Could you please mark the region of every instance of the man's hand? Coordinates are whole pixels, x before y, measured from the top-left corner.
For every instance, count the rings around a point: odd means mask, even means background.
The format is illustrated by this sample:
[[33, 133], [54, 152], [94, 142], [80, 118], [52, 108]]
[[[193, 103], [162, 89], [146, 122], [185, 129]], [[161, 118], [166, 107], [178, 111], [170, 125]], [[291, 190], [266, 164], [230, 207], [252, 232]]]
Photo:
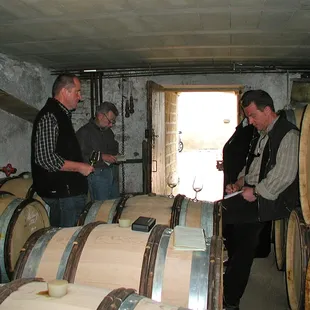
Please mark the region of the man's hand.
[[80, 173], [85, 176], [87, 176], [94, 171], [94, 167], [93, 167], [87, 163], [65, 160], [64, 164], [60, 170], [61, 171], [71, 171]]
[[240, 188], [237, 184], [228, 184], [225, 189], [225, 192], [228, 194], [234, 193], [235, 192], [241, 189]]
[[86, 163], [80, 163], [79, 173], [80, 173], [85, 176], [87, 176], [94, 171], [94, 167]]
[[252, 187], [244, 187], [243, 190], [242, 195], [244, 199], [250, 202], [252, 202], [256, 200], [257, 199], [254, 195], [254, 188]]
[[217, 160], [216, 163], [216, 167], [218, 171], [223, 171], [223, 160]]
[[115, 156], [108, 154], [102, 154], [102, 160], [109, 163], [115, 163], [117, 160]]

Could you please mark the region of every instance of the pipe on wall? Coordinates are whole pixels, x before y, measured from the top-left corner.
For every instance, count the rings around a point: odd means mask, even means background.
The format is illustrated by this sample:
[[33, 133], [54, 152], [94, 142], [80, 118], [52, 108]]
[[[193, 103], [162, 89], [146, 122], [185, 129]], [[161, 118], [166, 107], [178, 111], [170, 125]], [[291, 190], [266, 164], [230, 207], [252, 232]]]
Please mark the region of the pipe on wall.
[[95, 115], [94, 98], [94, 74], [91, 74], [90, 77], [90, 98], [91, 114], [92, 119]]
[[96, 109], [99, 104], [98, 93], [98, 74], [96, 71], [94, 74], [94, 79], [95, 79], [94, 83], [95, 87], [94, 86], [95, 94], [95, 103]]
[[99, 104], [103, 102], [103, 86], [102, 84], [103, 74], [101, 71], [99, 74]]
[[[291, 73], [310, 73], [310, 68], [309, 64], [292, 65], [268, 64], [251, 64], [229, 63], [217, 64], [178, 65], [154, 66], [142, 67], [112, 68], [100, 68], [92, 70], [98, 73], [102, 73], [102, 78], [113, 78], [147, 76], [170, 75], [208, 74], [225, 74], [256, 73], [285, 73], [288, 71]], [[85, 79], [89, 79], [90, 74], [89, 70], [86, 71], [82, 68], [77, 69], [71, 68], [70, 72], [74, 73]], [[63, 71], [57, 70], [52, 72], [52, 74], [58, 74], [63, 73]]]

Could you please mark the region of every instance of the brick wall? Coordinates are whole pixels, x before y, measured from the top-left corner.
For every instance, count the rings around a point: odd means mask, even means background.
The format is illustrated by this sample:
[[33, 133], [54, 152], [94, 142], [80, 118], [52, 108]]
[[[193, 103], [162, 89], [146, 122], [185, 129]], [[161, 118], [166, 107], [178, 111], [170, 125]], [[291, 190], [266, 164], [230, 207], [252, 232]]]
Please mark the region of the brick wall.
[[[166, 141], [165, 149], [166, 151], [166, 160], [165, 158], [166, 166], [165, 170], [166, 177], [173, 171], [177, 171], [177, 142], [178, 136], [177, 129], [177, 99], [178, 95], [174, 92], [165, 92], [165, 119]], [[169, 189], [167, 186], [167, 193], [171, 191]]]

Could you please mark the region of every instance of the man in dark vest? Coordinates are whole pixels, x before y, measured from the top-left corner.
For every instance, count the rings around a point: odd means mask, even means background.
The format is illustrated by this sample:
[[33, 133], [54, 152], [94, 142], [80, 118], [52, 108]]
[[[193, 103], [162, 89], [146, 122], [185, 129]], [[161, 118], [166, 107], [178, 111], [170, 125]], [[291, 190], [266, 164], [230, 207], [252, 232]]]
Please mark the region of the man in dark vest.
[[[224, 178], [224, 195], [226, 194], [225, 189], [228, 184], [232, 184], [236, 182], [239, 174], [246, 164], [246, 160], [249, 152], [249, 148], [254, 134], [256, 133], [256, 129], [253, 125], [248, 123], [248, 119], [244, 117], [244, 110], [240, 107], [241, 116], [243, 119], [236, 128], [234, 133], [225, 144], [223, 148], [223, 165], [222, 163]], [[268, 257], [271, 249], [271, 221], [265, 223], [265, 226], [261, 232], [259, 237], [260, 241], [256, 250], [255, 258], [263, 258]], [[230, 250], [232, 250], [228, 242], [229, 240], [233, 240], [232, 236], [234, 225], [228, 223], [223, 229], [223, 236], [225, 239], [225, 245], [229, 255]], [[247, 95], [252, 93], [251, 91], [247, 91], [242, 96], [240, 102], [241, 102], [245, 99]], [[227, 267], [227, 260], [225, 263]], [[234, 245], [234, 241], [232, 245]]]
[[92, 172], [94, 168], [88, 164], [83, 162], [81, 151], [75, 133], [71, 120], [72, 111], [76, 109], [77, 105], [81, 98], [80, 89], [81, 85], [79, 80], [75, 75], [68, 74], [58, 76], [53, 85], [52, 94], [53, 98], [49, 98], [44, 106], [38, 114], [33, 125], [31, 145], [31, 159], [33, 183], [33, 188], [37, 193], [50, 206], [50, 222], [51, 226], [62, 227], [68, 227], [76, 225], [77, 220], [86, 204], [86, 195], [88, 191], [87, 181], [86, 177]]
[[257, 129], [258, 133], [253, 137], [245, 167], [240, 173], [236, 182], [226, 186], [226, 192], [231, 193], [242, 190], [242, 193], [222, 201], [223, 213], [223, 225], [233, 224], [238, 228], [234, 233], [230, 242], [234, 244], [224, 276], [224, 309], [239, 309], [239, 303], [247, 284], [256, 249], [259, 241], [259, 236], [267, 221], [275, 220], [288, 217], [291, 210], [296, 207], [298, 200], [298, 156], [299, 134], [298, 129], [284, 118], [278, 116], [275, 112], [273, 101], [269, 94], [261, 90], [251, 90], [241, 102], [249, 122]]

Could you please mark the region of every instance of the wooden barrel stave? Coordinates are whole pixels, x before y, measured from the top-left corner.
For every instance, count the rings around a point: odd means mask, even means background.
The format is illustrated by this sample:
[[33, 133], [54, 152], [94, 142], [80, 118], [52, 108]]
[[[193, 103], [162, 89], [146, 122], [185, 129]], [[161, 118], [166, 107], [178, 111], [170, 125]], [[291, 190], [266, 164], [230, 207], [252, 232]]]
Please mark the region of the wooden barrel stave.
[[[176, 196], [174, 201], [166, 196], [159, 196], [137, 195], [138, 196], [129, 197], [121, 209], [120, 218], [124, 218], [128, 219], [132, 222], [136, 220], [139, 216], [143, 216], [156, 218], [156, 223], [158, 224], [167, 225], [173, 228], [178, 225], [193, 227], [201, 227], [205, 229], [207, 237], [210, 237], [215, 234], [219, 234], [219, 220], [220, 215], [217, 208], [213, 202], [202, 201], [194, 202], [182, 195]], [[80, 218], [79, 225], [87, 224], [94, 221], [103, 221], [107, 223], [117, 223], [113, 220], [115, 217], [115, 213], [121, 198], [113, 200], [101, 201], [96, 201], [87, 205]], [[175, 210], [175, 205], [178, 205], [177, 210]]]
[[305, 299], [304, 303], [305, 307], [305, 310], [310, 310], [310, 258], [307, 265], [306, 275], [305, 292]]
[[132, 221], [136, 220], [140, 216], [152, 217], [156, 218], [156, 223], [169, 226], [171, 224], [169, 223], [170, 219], [171, 209], [173, 205], [173, 199], [163, 196], [156, 195], [156, 196], [141, 195], [137, 195], [132, 197], [127, 200], [124, 208], [121, 215], [121, 218], [128, 218]]
[[300, 140], [299, 159], [299, 177], [300, 199], [302, 211], [305, 221], [309, 225], [310, 223], [310, 183], [308, 179], [310, 174], [310, 168], [309, 164], [310, 156], [310, 143], [309, 139], [310, 135], [310, 106], [308, 105], [305, 111], [303, 116], [303, 120], [301, 130]]
[[280, 271], [284, 271], [285, 269], [286, 247], [287, 230], [288, 220], [286, 219], [282, 219], [273, 222], [274, 224], [274, 249], [277, 268]]
[[214, 202], [201, 201], [195, 202], [190, 199], [185, 198], [182, 203], [179, 221], [178, 225], [192, 227], [201, 227], [205, 229], [206, 235], [209, 237], [215, 234], [214, 231], [214, 226], [217, 222], [214, 219]]
[[[186, 307], [190, 304], [197, 303], [198, 296], [201, 302], [202, 296], [205, 296], [205, 305], [201, 309], [205, 309], [208, 301], [207, 295], [209, 282], [207, 267], [211, 262], [206, 253], [201, 251], [178, 251], [173, 248], [173, 239], [171, 235], [172, 229], [164, 228], [164, 232], [157, 241], [149, 244], [149, 239], [152, 234], [133, 231], [129, 228], [120, 228], [117, 224], [97, 225], [87, 237], [78, 261], [66, 261], [70, 268], [76, 268], [76, 274], [69, 280], [76, 283], [112, 289], [122, 286], [131, 287], [136, 290], [140, 289], [139, 293], [149, 298], [155, 298], [166, 303]], [[38, 268], [29, 274], [29, 267], [34, 263], [27, 263], [35, 258], [30, 255], [25, 265], [22, 258], [18, 261], [14, 278], [26, 277], [42, 277], [48, 281], [57, 277], [60, 262], [69, 241], [78, 227], [60, 229], [49, 242], [38, 264]], [[151, 289], [141, 292], [141, 275], [146, 269], [146, 286]], [[151, 256], [149, 265], [144, 270], [146, 251], [151, 248]], [[221, 239], [214, 236], [208, 246], [211, 250], [211, 244], [218, 243], [222, 249]], [[221, 289], [212, 285], [213, 295], [221, 295], [215, 292]], [[218, 270], [216, 274], [218, 275], [222, 272]], [[41, 247], [37, 243], [34, 247]], [[162, 225], [157, 225], [153, 230]], [[18, 267], [24, 264], [24, 268]], [[153, 248], [155, 243], [157, 248]], [[217, 282], [219, 286], [223, 284]]]
[[28, 198], [27, 195], [31, 187], [33, 182], [32, 178], [30, 176], [26, 177], [16, 177], [9, 179], [7, 179], [5, 183], [1, 186], [1, 191], [6, 191], [11, 193], [15, 196], [19, 198]]
[[26, 198], [32, 198], [38, 201], [44, 206], [47, 211], [48, 215], [49, 213], [49, 207], [45, 202], [32, 188], [33, 180], [30, 173], [26, 173], [18, 177], [7, 178], [3, 183], [1, 186], [1, 191], [5, 191], [10, 193], [19, 198], [25, 199]]
[[178, 224], [182, 226], [196, 227], [200, 227], [201, 225], [202, 209], [203, 204], [204, 206], [204, 202], [198, 201], [199, 202], [194, 202], [190, 199], [184, 198], [181, 205], [179, 220]]
[[37, 201], [30, 199], [26, 199], [24, 200], [11, 195], [5, 195], [0, 198], [0, 231], [1, 235], [0, 242], [0, 260], [1, 278], [2, 282], [7, 282], [12, 276], [17, 259], [20, 251], [30, 235], [41, 228], [49, 226], [49, 220], [45, 208]]
[[112, 309], [153, 310], [181, 310], [181, 308], [174, 306], [165, 305], [136, 294], [133, 289], [126, 289], [122, 287], [111, 291], [106, 289], [90, 287], [76, 284], [68, 284], [68, 293], [64, 296], [60, 298], [53, 298], [48, 295], [47, 288], [47, 283], [40, 279], [20, 279], [12, 282], [0, 288], [0, 301], [1, 309], [6, 310], [10, 310], [29, 309], [43, 309], [47, 310], [62, 309], [70, 309], [101, 310]]
[[[209, 275], [208, 304], [207, 309], [214, 309], [221, 310], [223, 307], [223, 249], [223, 239], [217, 237], [213, 237], [216, 241], [211, 243], [210, 260]], [[215, 289], [210, 289], [212, 287]]]
[[309, 227], [305, 223], [300, 209], [297, 209], [293, 211], [292, 210], [288, 223], [286, 254], [286, 282], [289, 304], [291, 309], [294, 310], [302, 309], [304, 306], [305, 282], [306, 276], [306, 270], [309, 257], [309, 251], [308, 247], [310, 234]]

